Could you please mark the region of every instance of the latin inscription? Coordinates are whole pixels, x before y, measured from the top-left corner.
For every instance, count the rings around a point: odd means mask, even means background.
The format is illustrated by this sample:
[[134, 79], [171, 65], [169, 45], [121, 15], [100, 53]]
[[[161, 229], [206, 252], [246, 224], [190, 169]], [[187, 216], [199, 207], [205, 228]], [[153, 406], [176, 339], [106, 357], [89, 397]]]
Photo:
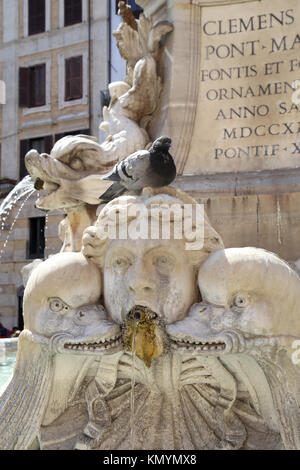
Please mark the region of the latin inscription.
[[[266, 167], [299, 166], [300, 162], [300, 52], [300, 9], [298, 3], [293, 0], [281, 1], [277, 0], [260, 2], [251, 2], [237, 7], [229, 6], [203, 8], [201, 33], [200, 99], [197, 106], [202, 108], [198, 113], [198, 133], [201, 147], [205, 146], [205, 155], [218, 166], [225, 169], [226, 162], [239, 160], [238, 171], [244, 167], [242, 162], [246, 162], [245, 169], [256, 169], [253, 159], [263, 159], [268, 162]], [[206, 137], [210, 134], [212, 139]], [[278, 159], [278, 163], [273, 162]]]

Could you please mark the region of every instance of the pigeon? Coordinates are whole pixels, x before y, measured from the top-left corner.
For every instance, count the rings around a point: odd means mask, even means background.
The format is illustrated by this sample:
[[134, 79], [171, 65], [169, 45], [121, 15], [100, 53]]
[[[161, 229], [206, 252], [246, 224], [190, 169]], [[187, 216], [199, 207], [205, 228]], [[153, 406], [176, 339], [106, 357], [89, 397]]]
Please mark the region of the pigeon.
[[115, 182], [98, 198], [106, 203], [128, 191], [140, 191], [145, 187], [152, 187], [156, 188], [168, 185], [176, 178], [176, 167], [173, 159], [168, 150], [171, 145], [171, 138], [162, 136], [155, 140], [149, 150], [141, 150], [134, 153], [115, 165], [111, 172], [101, 178]]

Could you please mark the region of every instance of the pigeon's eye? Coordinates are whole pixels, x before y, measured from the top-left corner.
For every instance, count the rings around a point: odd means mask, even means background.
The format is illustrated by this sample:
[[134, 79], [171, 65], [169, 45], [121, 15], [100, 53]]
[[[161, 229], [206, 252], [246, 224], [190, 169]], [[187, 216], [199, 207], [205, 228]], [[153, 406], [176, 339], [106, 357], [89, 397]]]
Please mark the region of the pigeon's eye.
[[248, 304], [248, 302], [245, 296], [240, 294], [239, 294], [235, 296], [232, 303], [232, 306], [238, 308], [245, 308]]
[[64, 303], [61, 299], [57, 298], [50, 298], [49, 301], [50, 310], [55, 313], [59, 312], [61, 313], [65, 313], [69, 310], [69, 306]]

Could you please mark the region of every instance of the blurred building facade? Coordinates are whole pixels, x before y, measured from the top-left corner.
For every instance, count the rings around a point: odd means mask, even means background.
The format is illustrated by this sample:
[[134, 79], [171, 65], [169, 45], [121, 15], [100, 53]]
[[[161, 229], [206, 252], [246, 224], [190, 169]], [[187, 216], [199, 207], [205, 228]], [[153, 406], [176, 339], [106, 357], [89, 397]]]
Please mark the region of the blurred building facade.
[[[118, 54], [112, 32], [121, 20], [117, 13], [118, 1], [112, 0], [0, 0], [0, 78], [6, 88], [6, 104], [1, 104], [0, 121], [1, 166], [0, 185], [0, 203], [8, 192], [27, 174], [24, 162], [25, 153], [33, 147], [40, 152], [49, 152], [56, 141], [65, 135], [81, 133], [95, 135], [101, 141], [104, 137], [98, 128], [102, 118], [102, 108], [107, 98], [107, 89], [109, 81], [123, 79], [125, 72], [125, 65]], [[58, 211], [47, 214], [33, 207], [37, 193], [33, 193], [21, 208], [22, 199], [10, 213], [0, 233], [0, 321], [8, 328], [15, 326], [22, 328], [22, 297], [24, 288], [20, 269], [37, 258], [44, 258], [60, 250], [62, 243], [58, 235], [58, 225], [65, 215]]]

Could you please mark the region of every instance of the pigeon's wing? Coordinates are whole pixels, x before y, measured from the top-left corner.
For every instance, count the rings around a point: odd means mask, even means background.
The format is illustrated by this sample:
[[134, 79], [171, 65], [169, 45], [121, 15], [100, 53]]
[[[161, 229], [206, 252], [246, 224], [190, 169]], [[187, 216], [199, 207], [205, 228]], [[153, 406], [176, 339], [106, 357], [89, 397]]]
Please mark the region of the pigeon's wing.
[[126, 190], [126, 188], [118, 182], [115, 182], [98, 198], [106, 202], [108, 202], [117, 197], [122, 195]]
[[122, 182], [128, 184], [134, 183], [143, 177], [148, 169], [150, 164], [149, 158], [150, 154], [147, 150], [142, 150], [137, 152], [136, 152], [128, 157], [120, 163], [120, 167], [119, 172]]

